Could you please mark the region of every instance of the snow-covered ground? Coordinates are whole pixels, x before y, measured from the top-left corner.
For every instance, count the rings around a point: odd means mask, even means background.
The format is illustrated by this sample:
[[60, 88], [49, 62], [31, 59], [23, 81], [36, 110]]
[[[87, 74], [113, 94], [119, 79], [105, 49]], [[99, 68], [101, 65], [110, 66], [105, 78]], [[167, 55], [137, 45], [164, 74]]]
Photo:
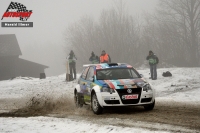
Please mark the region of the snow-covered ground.
[[[19, 133], [28, 132], [53, 132], [51, 133], [60, 132], [74, 133], [77, 132], [100, 132], [98, 133], [107, 132], [111, 133], [118, 132], [171, 132], [166, 129], [175, 129], [178, 131], [193, 132], [193, 130], [181, 127], [159, 123], [155, 124], [141, 122], [134, 123], [140, 125], [145, 125], [150, 128], [140, 128], [144, 126], [127, 126], [118, 126], [110, 124], [97, 124], [89, 121], [72, 119], [67, 117], [58, 118], [47, 116], [41, 116], [39, 117], [29, 117], [25, 118], [11, 117], [0, 117], [0, 132], [21, 132]], [[65, 74], [59, 76], [47, 77], [46, 79], [42, 79], [24, 77], [20, 77], [10, 80], [0, 81], [0, 112], [4, 112], [13, 109], [18, 109], [28, 105], [35, 98], [43, 98], [44, 100], [57, 101], [62, 102], [62, 97], [70, 97], [72, 100], [73, 94], [73, 88], [76, 82], [65, 82]], [[158, 80], [149, 80], [149, 69], [139, 70], [138, 69], [139, 73], [143, 74], [146, 79], [153, 85], [156, 90], [156, 101], [163, 101], [169, 104], [177, 102], [185, 104], [186, 103], [190, 103], [196, 105], [200, 105], [200, 68], [163, 68], [158, 70]], [[162, 77], [162, 72], [170, 71], [174, 75], [171, 77]], [[151, 126], [155, 126], [157, 131], [150, 129]], [[73, 112], [75, 116], [77, 112]], [[73, 104], [73, 101], [70, 102]]]
[[[33, 133], [39, 132], [44, 133], [65, 133], [92, 133], [117, 133], [127, 133], [131, 133], [138, 132], [136, 133], [143, 132], [147, 132], [166, 133], [163, 131], [151, 131], [146, 129], [136, 128], [124, 127], [120, 127], [109, 125], [99, 125], [84, 121], [76, 121], [65, 118], [61, 118], [43, 117], [30, 117], [28, 118], [0, 118], [0, 124], [1, 122], [0, 128], [0, 132], [4, 132], [6, 133], [11, 132], [28, 133], [26, 132]], [[173, 127], [165, 125], [165, 128], [173, 128]], [[192, 131], [190, 130], [185, 130], [188, 131]], [[144, 124], [146, 123], [142, 123], [140, 124]], [[161, 125], [157, 125], [158, 127]], [[181, 129], [181, 127], [178, 128]]]
[[[164, 68], [162, 69], [158, 69], [158, 80], [151, 80], [147, 78], [151, 75], [149, 75], [149, 70], [139, 70], [138, 69], [139, 73], [143, 74], [146, 79], [153, 85], [156, 90], [156, 99], [161, 100], [168, 100], [180, 102], [191, 102], [200, 104], [200, 68]], [[162, 74], [163, 72], [167, 72], [165, 71], [169, 71], [172, 73], [172, 77], [163, 77]]]

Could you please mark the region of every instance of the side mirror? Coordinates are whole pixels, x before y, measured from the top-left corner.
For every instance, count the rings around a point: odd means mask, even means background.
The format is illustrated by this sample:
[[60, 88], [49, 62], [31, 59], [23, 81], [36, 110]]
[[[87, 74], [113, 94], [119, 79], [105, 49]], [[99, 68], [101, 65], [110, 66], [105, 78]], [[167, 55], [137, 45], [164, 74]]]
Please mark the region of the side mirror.
[[92, 82], [94, 82], [94, 76], [93, 76], [88, 79]]
[[142, 74], [139, 74], [143, 79], [144, 75]]

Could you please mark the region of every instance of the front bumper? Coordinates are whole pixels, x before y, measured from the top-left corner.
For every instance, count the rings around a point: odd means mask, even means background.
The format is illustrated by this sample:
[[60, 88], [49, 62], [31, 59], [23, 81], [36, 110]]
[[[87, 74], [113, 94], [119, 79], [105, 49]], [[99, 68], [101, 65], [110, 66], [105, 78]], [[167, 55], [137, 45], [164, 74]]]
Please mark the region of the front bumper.
[[[131, 94], [126, 93], [117, 91], [116, 89], [115, 92], [116, 93], [101, 92], [100, 98], [99, 99], [100, 105], [105, 106], [136, 106], [150, 104], [154, 102], [155, 96], [155, 92], [152, 90], [146, 91], [142, 91], [142, 89], [141, 89], [137, 91], [136, 91]], [[125, 95], [136, 95], [134, 94], [138, 95], [138, 98], [136, 99], [130, 99], [126, 100], [122, 98]]]

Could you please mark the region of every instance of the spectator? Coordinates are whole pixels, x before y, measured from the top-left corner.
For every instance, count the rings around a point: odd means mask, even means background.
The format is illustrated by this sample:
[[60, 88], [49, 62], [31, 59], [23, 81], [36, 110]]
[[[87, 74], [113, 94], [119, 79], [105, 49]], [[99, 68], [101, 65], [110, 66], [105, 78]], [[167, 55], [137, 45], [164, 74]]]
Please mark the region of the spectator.
[[150, 69], [150, 73], [151, 75], [150, 79], [155, 80], [157, 79], [157, 65], [159, 62], [159, 60], [157, 56], [151, 51], [149, 51], [149, 54], [146, 58], [146, 60], [149, 60]]
[[95, 55], [93, 51], [92, 50], [91, 57], [89, 59], [90, 62], [91, 60], [92, 64], [98, 64], [99, 62], [99, 57]]
[[[75, 78], [76, 80], [76, 61], [77, 59], [72, 49], [70, 52], [70, 53], [67, 58], [69, 65], [70, 70], [70, 74], [74, 80]], [[74, 75], [74, 76], [73, 77], [73, 75]]]
[[100, 63], [111, 63], [111, 59], [109, 55], [104, 51], [106, 50], [103, 50], [101, 55], [100, 58]]

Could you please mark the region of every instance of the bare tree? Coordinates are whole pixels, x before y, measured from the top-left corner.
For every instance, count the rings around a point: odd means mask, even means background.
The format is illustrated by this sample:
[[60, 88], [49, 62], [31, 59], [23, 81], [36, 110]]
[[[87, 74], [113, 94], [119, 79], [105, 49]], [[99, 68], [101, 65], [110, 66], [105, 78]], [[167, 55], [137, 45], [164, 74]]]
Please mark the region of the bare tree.
[[66, 34], [66, 41], [68, 46], [68, 53], [69, 49], [73, 49], [78, 58], [79, 66], [83, 64], [90, 63], [89, 60], [90, 54], [93, 50], [99, 57], [103, 49], [111, 56], [112, 62], [124, 62], [128, 63], [133, 64], [137, 62], [141, 53], [135, 49], [138, 49], [139, 43], [140, 27], [138, 26], [137, 21], [124, 10], [124, 3], [120, 3], [117, 8], [113, 8], [109, 10], [103, 10], [97, 22], [89, 17], [84, 17], [79, 21], [72, 25], [68, 27]]
[[185, 48], [185, 51], [181, 51], [179, 52], [184, 52], [188, 51], [189, 52], [188, 57], [189, 63], [194, 66], [197, 66], [199, 62], [199, 44], [198, 39], [200, 32], [200, 26], [199, 28], [200, 22], [200, 0], [160, 0], [159, 17], [165, 27], [166, 28], [173, 33], [175, 32], [175, 35], [181, 38], [182, 44], [186, 44], [181, 46]]
[[160, 60], [169, 63], [179, 66], [198, 66], [199, 60], [199, 51], [200, 45], [199, 41], [200, 33], [200, 0], [160, 0], [155, 14], [149, 14], [147, 13], [144, 17], [144, 22], [142, 30], [142, 36], [140, 40], [140, 46], [142, 46], [142, 49], [146, 51], [150, 49], [156, 52], [160, 58]]

